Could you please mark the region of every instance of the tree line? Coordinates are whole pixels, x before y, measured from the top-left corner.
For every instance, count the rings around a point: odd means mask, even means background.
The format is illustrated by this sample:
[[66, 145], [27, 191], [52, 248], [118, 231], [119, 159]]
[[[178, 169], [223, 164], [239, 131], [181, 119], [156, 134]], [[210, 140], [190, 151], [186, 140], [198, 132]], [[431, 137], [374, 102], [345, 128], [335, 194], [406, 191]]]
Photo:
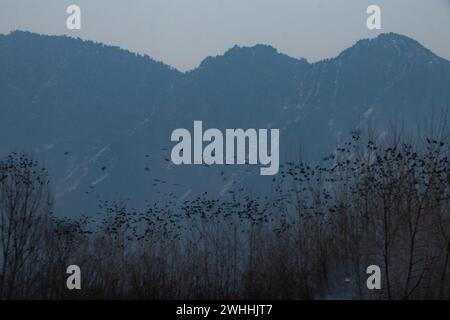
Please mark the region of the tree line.
[[[445, 134], [432, 135], [410, 142], [397, 136], [380, 141], [373, 135], [354, 132], [351, 138], [317, 164], [311, 164], [297, 159], [280, 165], [280, 172], [273, 181], [272, 193], [264, 196], [253, 196], [250, 191], [231, 191], [227, 197], [214, 198], [204, 194], [177, 204], [169, 202], [148, 202], [145, 207], [136, 209], [121, 201], [99, 200], [99, 208], [103, 213], [98, 220], [84, 216], [78, 219], [61, 218], [54, 213], [50, 180], [46, 169], [28, 154], [12, 153], [0, 160], [0, 298], [5, 299], [131, 299], [440, 299], [450, 299], [450, 165], [449, 140]], [[82, 290], [67, 290], [66, 285], [66, 267], [72, 264], [80, 265], [82, 273]], [[370, 265], [380, 265], [382, 285], [380, 290], [367, 290], [365, 269]]]

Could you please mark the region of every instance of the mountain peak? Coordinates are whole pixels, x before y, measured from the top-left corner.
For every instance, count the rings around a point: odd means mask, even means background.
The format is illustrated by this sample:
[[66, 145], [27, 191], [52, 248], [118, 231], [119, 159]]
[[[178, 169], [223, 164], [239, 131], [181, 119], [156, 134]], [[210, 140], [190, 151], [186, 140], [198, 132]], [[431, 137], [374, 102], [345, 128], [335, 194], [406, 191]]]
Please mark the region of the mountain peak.
[[382, 45], [388, 48], [394, 48], [395, 50], [404, 52], [414, 50], [425, 50], [429, 52], [429, 50], [424, 47], [417, 41], [409, 37], [402, 35], [394, 33], [384, 33], [373, 39], [369, 40], [376, 45]]
[[223, 55], [211, 56], [203, 60], [198, 69], [203, 69], [209, 67], [221, 65], [229, 65], [241, 66], [245, 68], [260, 67], [274, 62], [277, 64], [281, 63], [281, 64], [308, 65], [307, 59], [299, 59], [293, 58], [285, 54], [279, 52], [277, 49], [270, 45], [262, 44], [258, 44], [253, 46], [240, 46], [236, 45], [226, 51]]
[[376, 37], [370, 40], [381, 41], [386, 41], [390, 42], [395, 41], [407, 42], [412, 43], [419, 44], [417, 41], [405, 35], [400, 34], [392, 32], [388, 32], [390, 33], [382, 33], [380, 34]]
[[271, 54], [276, 55], [280, 54], [277, 50], [277, 49], [270, 45], [262, 44], [257, 44], [253, 46], [240, 46], [236, 45], [229, 49], [224, 55], [244, 54], [248, 54], [249, 53], [254, 55], [259, 54]]
[[339, 56], [341, 58], [351, 58], [355, 56], [377, 56], [384, 56], [399, 57], [406, 56], [409, 58], [414, 57], [420, 57], [428, 59], [435, 59], [437, 56], [432, 52], [417, 41], [407, 36], [395, 33], [383, 33], [374, 38], [359, 40], [356, 44], [342, 52]]

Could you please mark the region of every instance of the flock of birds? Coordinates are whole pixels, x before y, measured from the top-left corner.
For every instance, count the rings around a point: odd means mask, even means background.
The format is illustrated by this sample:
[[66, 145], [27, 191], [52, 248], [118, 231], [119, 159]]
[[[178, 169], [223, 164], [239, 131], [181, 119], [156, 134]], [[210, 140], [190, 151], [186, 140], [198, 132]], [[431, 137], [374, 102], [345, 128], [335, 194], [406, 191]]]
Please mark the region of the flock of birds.
[[[334, 187], [349, 188], [350, 193], [361, 197], [367, 190], [361, 185], [351, 180], [365, 175], [373, 181], [373, 187], [382, 180], [383, 174], [395, 175], [395, 172], [384, 172], [389, 168], [396, 168], [395, 160], [398, 164], [407, 162], [411, 170], [426, 169], [426, 160], [406, 145], [378, 150], [374, 142], [369, 141], [365, 149], [375, 154], [373, 159], [355, 156], [353, 145], [358, 139], [354, 137], [353, 142], [349, 142], [336, 149], [335, 153], [324, 158], [322, 164], [312, 165], [300, 162], [287, 162], [280, 166], [280, 174], [272, 179], [273, 190], [270, 196], [250, 196], [244, 187], [234, 181], [233, 186], [226, 194], [220, 197], [210, 195], [207, 191], [195, 197], [182, 201], [183, 185], [179, 183], [171, 183], [161, 178], [152, 178], [152, 185], [159, 197], [155, 201], [145, 200], [145, 207], [139, 210], [129, 208], [128, 200], [120, 202], [105, 200], [97, 193], [99, 214], [104, 218], [101, 225], [105, 234], [123, 237], [130, 241], [159, 241], [163, 239], [181, 239], [190, 234], [203, 232], [206, 225], [234, 228], [238, 227], [241, 233], [248, 234], [255, 225], [265, 225], [275, 232], [280, 233], [298, 226], [299, 220], [317, 219], [318, 224], [328, 223], [326, 217], [343, 209], [335, 195]], [[448, 158], [441, 158], [440, 174], [448, 173]], [[218, 175], [225, 182], [229, 178], [223, 169]], [[428, 144], [443, 147], [443, 143], [428, 139]], [[94, 193], [95, 188], [92, 184], [86, 192], [87, 195]], [[147, 172], [151, 171], [150, 166], [144, 166], [143, 170]], [[100, 166], [101, 172], [107, 170], [107, 166]], [[159, 191], [163, 185], [168, 192]], [[148, 159], [152, 156], [145, 153], [144, 158]], [[64, 155], [70, 155], [67, 150]], [[167, 157], [164, 161], [171, 161]], [[162, 151], [168, 150], [162, 147]]]

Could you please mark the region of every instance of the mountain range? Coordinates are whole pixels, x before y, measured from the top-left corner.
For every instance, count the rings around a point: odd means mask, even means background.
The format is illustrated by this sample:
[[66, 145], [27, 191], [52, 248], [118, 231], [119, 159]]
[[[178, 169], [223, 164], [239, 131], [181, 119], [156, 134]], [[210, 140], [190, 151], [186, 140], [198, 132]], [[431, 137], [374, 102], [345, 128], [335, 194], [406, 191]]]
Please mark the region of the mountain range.
[[46, 36], [28, 32], [16, 31], [0, 37], [0, 156], [13, 150], [30, 152], [50, 170], [57, 214], [72, 216], [94, 213], [98, 199], [129, 199], [135, 205], [169, 198], [179, 202], [207, 191], [214, 196], [223, 196], [232, 189], [269, 192], [272, 177], [258, 177], [258, 168], [247, 166], [174, 166], [170, 161], [171, 142], [170, 135], [175, 128], [192, 128], [193, 120], [202, 120], [205, 126], [217, 128], [281, 128], [280, 157], [285, 160], [295, 157], [316, 160], [333, 150], [337, 141], [356, 128], [361, 128], [371, 123], [382, 127], [397, 116], [413, 127], [416, 120], [429, 115], [433, 107], [442, 108], [448, 106], [450, 94], [450, 61], [439, 57], [413, 39], [394, 33], [384, 34], [372, 39], [361, 40], [335, 57], [314, 63], [290, 57], [267, 45], [248, 47], [235, 46], [222, 55], [207, 58], [194, 70], [183, 73], [149, 57], [136, 54], [120, 48], [63, 36]]

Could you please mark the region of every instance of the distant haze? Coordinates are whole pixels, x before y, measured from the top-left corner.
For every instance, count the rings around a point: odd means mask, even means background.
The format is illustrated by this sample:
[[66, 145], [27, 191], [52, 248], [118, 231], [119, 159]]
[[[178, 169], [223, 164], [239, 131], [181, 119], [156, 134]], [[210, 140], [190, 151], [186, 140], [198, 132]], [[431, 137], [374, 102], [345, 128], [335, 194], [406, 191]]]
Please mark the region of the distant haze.
[[[130, 1], [108, 0], [45, 0], [37, 1], [15, 0], [0, 0], [0, 33], [8, 33], [16, 29], [46, 34], [64, 34], [119, 46], [135, 52], [144, 53], [181, 70], [188, 70], [196, 67], [205, 57], [219, 55], [234, 45], [250, 46], [259, 43], [268, 44], [293, 57], [306, 57], [310, 62], [333, 56], [359, 39], [375, 36], [379, 34], [366, 28], [366, 7], [371, 4], [379, 4], [382, 9], [382, 32], [394, 32], [404, 34], [417, 40], [440, 56], [450, 59], [450, 0], [442, 0], [257, 0], [136, 0]], [[78, 4], [82, 10], [82, 31], [70, 31], [65, 28], [66, 8], [69, 4]]]

